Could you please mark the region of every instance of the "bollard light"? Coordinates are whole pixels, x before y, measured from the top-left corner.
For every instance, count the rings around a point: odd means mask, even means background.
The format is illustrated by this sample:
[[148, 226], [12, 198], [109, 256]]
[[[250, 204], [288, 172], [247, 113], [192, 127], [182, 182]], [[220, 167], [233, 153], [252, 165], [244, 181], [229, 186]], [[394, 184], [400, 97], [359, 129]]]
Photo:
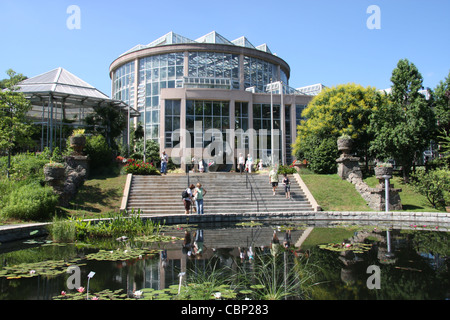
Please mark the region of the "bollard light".
[[87, 297], [86, 300], [88, 300], [89, 284], [90, 279], [95, 275], [95, 272], [91, 271], [88, 275], [87, 277], [88, 277], [87, 293]]
[[389, 175], [385, 175], [381, 176], [385, 179], [385, 212], [388, 213], [389, 211], [389, 179], [392, 177]]

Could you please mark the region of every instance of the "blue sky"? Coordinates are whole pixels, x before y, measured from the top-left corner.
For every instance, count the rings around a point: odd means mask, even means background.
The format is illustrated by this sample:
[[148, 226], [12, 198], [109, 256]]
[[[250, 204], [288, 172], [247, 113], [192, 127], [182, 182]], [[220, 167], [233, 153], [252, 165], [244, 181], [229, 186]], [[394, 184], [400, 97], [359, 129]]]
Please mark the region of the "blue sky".
[[[45, 1], [17, 0], [0, 0], [0, 28], [1, 32], [0, 67], [0, 79], [7, 77], [5, 71], [10, 68], [31, 77], [59, 67], [65, 68], [108, 95], [112, 94], [108, 67], [119, 55], [138, 44], [147, 44], [170, 31], [177, 33], [194, 40], [214, 30], [228, 39], [233, 40], [243, 35], [255, 46], [266, 42], [270, 49], [291, 66], [290, 86], [297, 87], [318, 83], [333, 86], [344, 83], [356, 83], [381, 89], [390, 87], [390, 76], [399, 59], [407, 58], [417, 66], [424, 79], [424, 86], [433, 88], [448, 76], [450, 69], [450, 37], [449, 0], [280, 0], [276, 1], [234, 0], [218, 1], [208, 0], [174, 1], [135, 0], [121, 1], [49, 0]], [[66, 22], [70, 16], [66, 10], [71, 5], [77, 5], [80, 9], [81, 28], [72, 30], [67, 27]], [[380, 10], [380, 29], [369, 29], [366, 23], [373, 13], [366, 13], [369, 5], [377, 5]]]

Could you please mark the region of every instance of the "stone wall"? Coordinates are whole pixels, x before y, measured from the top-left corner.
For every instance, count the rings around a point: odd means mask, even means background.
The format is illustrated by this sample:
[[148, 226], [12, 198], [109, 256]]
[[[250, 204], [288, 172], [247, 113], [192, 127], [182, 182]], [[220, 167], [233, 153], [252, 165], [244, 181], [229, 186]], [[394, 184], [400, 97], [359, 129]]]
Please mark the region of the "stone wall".
[[[347, 146], [343, 146], [341, 141], [338, 139], [338, 148], [342, 153], [340, 157], [336, 161], [338, 164], [338, 175], [344, 180], [346, 180], [353, 184], [358, 192], [363, 198], [371, 209], [379, 211], [385, 210], [386, 200], [385, 184], [381, 183], [374, 188], [369, 187], [363, 180], [362, 176], [362, 172], [359, 165], [359, 158], [350, 155], [350, 148], [353, 142], [350, 142]], [[394, 210], [403, 210], [399, 193], [402, 189], [395, 189], [392, 184], [388, 183], [389, 191], [389, 211]]]

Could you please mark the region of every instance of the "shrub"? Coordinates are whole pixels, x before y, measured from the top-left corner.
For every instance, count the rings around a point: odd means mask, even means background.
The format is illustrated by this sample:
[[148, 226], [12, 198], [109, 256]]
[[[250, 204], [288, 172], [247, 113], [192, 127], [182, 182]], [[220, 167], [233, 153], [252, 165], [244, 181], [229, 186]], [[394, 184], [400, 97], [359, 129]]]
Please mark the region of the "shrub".
[[427, 172], [424, 170], [420, 170], [416, 171], [416, 173], [412, 175], [412, 184], [417, 192], [425, 196], [431, 205], [435, 208], [440, 207], [444, 207], [446, 203], [450, 205], [450, 171], [446, 169], [437, 169], [435, 170], [431, 170]]
[[47, 186], [43, 187], [38, 183], [29, 183], [31, 184], [26, 184], [12, 190], [2, 201], [3, 207], [0, 212], [4, 217], [15, 218], [24, 220], [43, 221], [47, 220], [54, 214], [58, 201], [58, 196], [54, 193], [52, 188]]
[[[46, 154], [42, 155], [36, 155], [32, 153], [21, 153], [11, 157], [10, 175], [13, 180], [20, 181], [34, 181], [43, 179], [43, 166], [50, 161]], [[0, 175], [6, 175], [7, 163], [7, 157], [2, 157], [0, 160]]]
[[108, 145], [105, 138], [101, 135], [97, 135], [93, 136], [87, 137], [86, 141], [86, 145], [84, 151], [89, 156], [91, 169], [94, 170], [102, 167], [106, 167], [110, 166], [113, 162], [114, 158], [113, 157], [112, 151]]
[[335, 139], [331, 138], [321, 140], [319, 144], [315, 148], [311, 148], [306, 156], [309, 162], [309, 168], [316, 173], [321, 174], [331, 174], [337, 172], [337, 165], [336, 160], [338, 157], [338, 151]]
[[158, 169], [152, 165], [139, 160], [129, 159], [127, 164], [125, 165], [124, 169], [125, 173], [129, 174], [142, 175], [160, 175], [160, 173]]
[[290, 166], [280, 165], [278, 169], [278, 174], [292, 174], [297, 173], [297, 170], [295, 168]]

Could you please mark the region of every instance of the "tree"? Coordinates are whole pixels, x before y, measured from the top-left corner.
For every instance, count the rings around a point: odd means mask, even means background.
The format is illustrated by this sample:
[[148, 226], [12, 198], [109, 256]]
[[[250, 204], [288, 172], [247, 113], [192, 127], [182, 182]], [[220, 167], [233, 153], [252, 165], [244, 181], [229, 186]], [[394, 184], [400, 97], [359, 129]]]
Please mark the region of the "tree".
[[434, 103], [434, 108], [439, 132], [445, 136], [450, 135], [450, 71], [448, 75], [443, 82], [442, 79], [435, 89], [433, 93]]
[[392, 85], [392, 93], [388, 95], [389, 103], [382, 104], [372, 115], [369, 130], [374, 136], [370, 148], [376, 155], [378, 159], [393, 159], [402, 166], [404, 182], [408, 182], [412, 164], [415, 159], [417, 153], [425, 150], [436, 129], [436, 124], [434, 114], [424, 96], [418, 91], [422, 89], [423, 78], [414, 64], [409, 62], [406, 58], [398, 62], [397, 66], [393, 71], [391, 79]]
[[27, 77], [20, 73], [18, 74], [13, 70], [12, 69], [8, 69], [6, 72], [9, 77], [0, 81], [0, 89], [5, 89], [9, 88], [10, 89], [16, 85], [18, 83], [26, 79], [27, 79]]
[[17, 84], [18, 79], [14, 78], [15, 72], [10, 69], [8, 72], [10, 79], [7, 83], [10, 89], [4, 91], [0, 90], [0, 153], [5, 151], [8, 155], [7, 175], [9, 178], [10, 161], [12, 149], [16, 147], [30, 145], [34, 142], [30, 138], [33, 132], [33, 127], [28, 121], [26, 117], [27, 112], [32, 108], [31, 104], [20, 92], [13, 91], [13, 87]]
[[367, 131], [370, 121], [370, 116], [375, 108], [381, 104], [385, 98], [375, 88], [369, 87], [365, 88], [360, 85], [354, 84], [345, 84], [335, 87], [326, 89], [314, 98], [301, 115], [307, 119], [301, 122], [297, 129], [297, 137], [293, 147], [293, 155], [298, 159], [307, 158], [309, 161], [314, 149], [319, 146], [322, 140], [329, 139], [336, 141], [338, 137], [344, 134], [351, 136], [354, 141], [354, 152], [368, 159], [368, 153], [369, 143], [373, 136]]
[[108, 106], [104, 107], [94, 107], [95, 112], [85, 117], [85, 121], [86, 125], [90, 126], [94, 129], [87, 129], [94, 133], [98, 133], [104, 136], [108, 145], [113, 149], [116, 150], [117, 146], [114, 139], [120, 136], [125, 128], [127, 123], [127, 119], [126, 115], [117, 108], [113, 106]]

